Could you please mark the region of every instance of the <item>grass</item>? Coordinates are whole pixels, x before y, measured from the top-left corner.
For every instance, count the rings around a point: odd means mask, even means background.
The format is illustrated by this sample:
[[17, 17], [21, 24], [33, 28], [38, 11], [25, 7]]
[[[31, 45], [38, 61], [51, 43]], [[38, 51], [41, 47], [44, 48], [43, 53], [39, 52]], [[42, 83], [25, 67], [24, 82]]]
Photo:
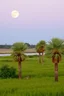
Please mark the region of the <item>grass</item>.
[[[54, 64], [52, 63], [50, 58], [48, 58], [44, 57], [44, 61], [43, 64], [39, 64], [38, 61], [38, 57], [33, 57], [31, 58], [25, 58], [27, 59], [23, 62], [22, 63], [22, 78], [21, 80], [15, 79], [0, 79], [0, 96], [64, 96], [64, 63], [63, 65], [64, 61], [63, 62], [64, 57], [62, 60], [59, 64], [59, 81], [57, 82], [54, 81]], [[12, 57], [0, 57], [0, 67], [4, 64], [9, 64], [7, 65], [15, 67], [17, 70], [17, 75], [18, 73], [18, 65], [16, 61], [15, 63], [12, 59]]]

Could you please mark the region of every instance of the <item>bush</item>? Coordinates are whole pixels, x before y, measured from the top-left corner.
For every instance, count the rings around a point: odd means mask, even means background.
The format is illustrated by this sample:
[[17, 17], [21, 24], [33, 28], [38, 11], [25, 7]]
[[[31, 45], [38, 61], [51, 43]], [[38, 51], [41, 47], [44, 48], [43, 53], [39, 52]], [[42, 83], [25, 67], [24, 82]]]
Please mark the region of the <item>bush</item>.
[[16, 77], [16, 69], [12, 67], [10, 69], [8, 65], [3, 65], [0, 70], [0, 77], [3, 78], [12, 78]]
[[11, 79], [12, 78], [16, 77], [16, 69], [12, 67], [10, 68], [9, 69]]

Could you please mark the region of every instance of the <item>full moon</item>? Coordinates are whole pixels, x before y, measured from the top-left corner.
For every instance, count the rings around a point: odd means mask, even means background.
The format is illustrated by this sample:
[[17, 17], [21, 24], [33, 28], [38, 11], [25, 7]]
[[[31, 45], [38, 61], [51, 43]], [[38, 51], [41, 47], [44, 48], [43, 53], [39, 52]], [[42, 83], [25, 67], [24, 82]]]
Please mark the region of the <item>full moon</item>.
[[17, 10], [13, 10], [11, 13], [12, 18], [18, 18], [19, 16], [19, 12]]

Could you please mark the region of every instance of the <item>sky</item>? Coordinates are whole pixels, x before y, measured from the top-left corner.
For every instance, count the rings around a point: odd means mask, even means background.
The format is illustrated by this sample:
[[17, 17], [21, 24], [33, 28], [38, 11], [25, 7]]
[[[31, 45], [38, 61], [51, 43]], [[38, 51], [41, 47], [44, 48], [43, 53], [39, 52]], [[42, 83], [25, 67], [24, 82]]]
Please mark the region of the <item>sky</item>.
[[[36, 44], [37, 43], [41, 40], [45, 40], [47, 42], [51, 40], [51, 39], [56, 37], [59, 38], [64, 39], [64, 0], [0, 0], [0, 44], [12, 44], [16, 42], [24, 42], [32, 44]], [[19, 17], [15, 19], [16, 18], [12, 18], [11, 13], [14, 9], [15, 10], [19, 11]]]

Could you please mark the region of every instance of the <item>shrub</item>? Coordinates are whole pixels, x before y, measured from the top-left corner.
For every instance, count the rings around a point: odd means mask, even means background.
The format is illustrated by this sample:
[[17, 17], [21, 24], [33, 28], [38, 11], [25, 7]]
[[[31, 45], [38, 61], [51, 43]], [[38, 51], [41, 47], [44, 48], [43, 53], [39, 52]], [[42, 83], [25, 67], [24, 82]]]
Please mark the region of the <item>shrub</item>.
[[8, 65], [3, 65], [0, 70], [0, 77], [3, 78], [12, 78], [16, 77], [16, 69], [12, 67], [10, 69]]
[[16, 69], [12, 67], [10, 68], [9, 69], [11, 79], [12, 78], [16, 77]]

